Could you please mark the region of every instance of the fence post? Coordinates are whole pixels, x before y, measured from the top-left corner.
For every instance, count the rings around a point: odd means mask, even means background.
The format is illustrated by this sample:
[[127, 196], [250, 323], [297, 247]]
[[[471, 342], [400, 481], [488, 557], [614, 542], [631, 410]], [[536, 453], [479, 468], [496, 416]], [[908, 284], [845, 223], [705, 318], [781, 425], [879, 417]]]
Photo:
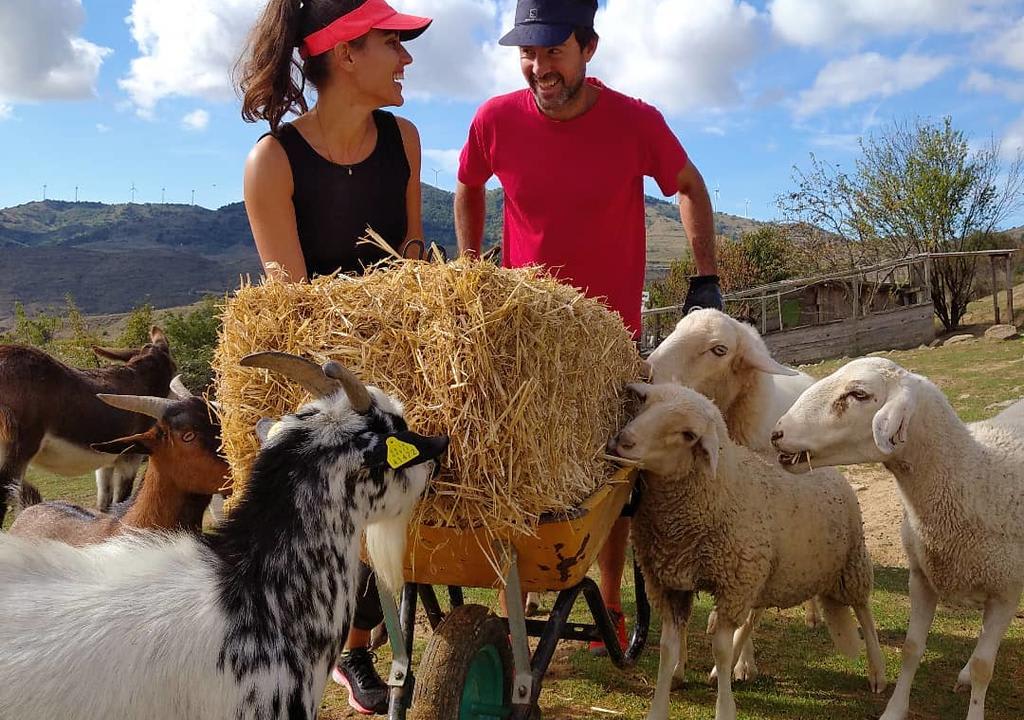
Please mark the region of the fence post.
[[995, 256], [990, 256], [990, 263], [992, 282], [992, 294], [994, 313], [994, 324], [1000, 324], [1000, 312], [998, 298], [998, 292]]
[[761, 299], [761, 332], [762, 336], [766, 334], [766, 314], [767, 310], [766, 305], [766, 295], [762, 294]]
[[1013, 253], [1009, 253], [1006, 257], [1006, 281], [1008, 324], [1015, 324], [1014, 316], [1013, 297], [1014, 282], [1013, 273], [1013, 263], [1012, 261]]

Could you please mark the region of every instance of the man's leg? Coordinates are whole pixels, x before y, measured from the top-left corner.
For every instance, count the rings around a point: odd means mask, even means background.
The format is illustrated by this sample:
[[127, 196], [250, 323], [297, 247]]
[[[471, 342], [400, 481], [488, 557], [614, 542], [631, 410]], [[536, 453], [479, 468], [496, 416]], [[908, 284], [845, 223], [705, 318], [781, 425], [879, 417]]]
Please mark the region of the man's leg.
[[[605, 544], [598, 554], [598, 566], [600, 573], [600, 591], [603, 599], [610, 612], [618, 631], [620, 643], [624, 650], [626, 640], [624, 618], [622, 614], [621, 584], [625, 565], [626, 549], [629, 539], [630, 519], [621, 516], [614, 524]], [[600, 654], [606, 652], [603, 642], [591, 642], [591, 651]]]
[[369, 649], [372, 629], [383, 620], [375, 578], [370, 567], [361, 561], [354, 616], [346, 640], [343, 651], [332, 673], [333, 680], [349, 689], [349, 705], [362, 714], [387, 714], [389, 689], [377, 672], [374, 666], [375, 657]]

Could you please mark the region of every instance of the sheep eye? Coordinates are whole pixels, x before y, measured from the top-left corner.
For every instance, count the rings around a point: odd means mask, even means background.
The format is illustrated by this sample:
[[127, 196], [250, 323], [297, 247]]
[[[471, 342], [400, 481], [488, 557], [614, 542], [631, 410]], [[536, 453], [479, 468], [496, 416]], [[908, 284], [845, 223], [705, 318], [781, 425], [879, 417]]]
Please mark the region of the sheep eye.
[[697, 439], [697, 435], [693, 432], [688, 430], [681, 433], [685, 441], [689, 443], [694, 443]]
[[196, 436], [195, 432], [191, 431], [185, 431], [181, 436], [182, 441], [187, 443], [193, 441]]
[[723, 345], [715, 345], [711, 350], [713, 354], [719, 357], [725, 356], [728, 352], [728, 348]]
[[860, 401], [864, 401], [872, 397], [868, 392], [858, 389], [849, 392], [848, 395], [856, 400]]

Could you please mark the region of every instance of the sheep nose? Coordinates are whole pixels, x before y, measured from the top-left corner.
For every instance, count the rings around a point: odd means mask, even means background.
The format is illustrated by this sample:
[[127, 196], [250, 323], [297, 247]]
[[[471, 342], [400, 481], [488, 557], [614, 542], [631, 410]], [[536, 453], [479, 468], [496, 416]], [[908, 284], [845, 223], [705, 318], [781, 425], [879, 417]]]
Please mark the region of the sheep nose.
[[770, 439], [773, 446], [777, 447], [778, 441], [782, 438], [784, 434], [782, 430], [774, 430], [771, 434]]

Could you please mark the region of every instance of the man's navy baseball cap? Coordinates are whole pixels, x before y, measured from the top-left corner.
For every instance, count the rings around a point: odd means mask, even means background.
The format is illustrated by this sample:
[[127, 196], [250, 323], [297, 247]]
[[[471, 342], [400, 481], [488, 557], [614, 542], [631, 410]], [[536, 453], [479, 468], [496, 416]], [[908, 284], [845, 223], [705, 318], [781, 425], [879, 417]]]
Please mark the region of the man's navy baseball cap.
[[514, 28], [499, 40], [499, 45], [524, 47], [528, 46], [549, 47], [560, 45], [567, 40], [576, 27], [592, 28], [596, 9], [588, 3], [579, 2], [579, 0], [518, 0], [516, 11]]

